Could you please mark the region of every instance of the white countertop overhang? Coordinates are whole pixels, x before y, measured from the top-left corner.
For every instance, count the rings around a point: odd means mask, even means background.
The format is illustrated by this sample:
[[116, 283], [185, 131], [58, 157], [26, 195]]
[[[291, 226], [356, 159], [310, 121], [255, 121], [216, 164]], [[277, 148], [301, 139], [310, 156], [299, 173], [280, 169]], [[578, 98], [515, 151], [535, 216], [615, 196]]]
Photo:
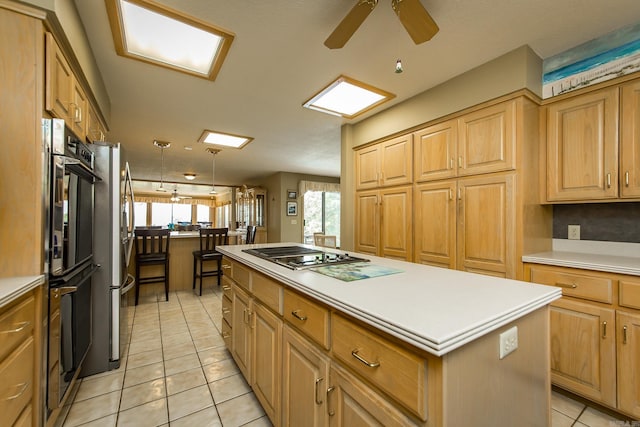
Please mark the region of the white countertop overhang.
[[43, 284], [45, 280], [44, 275], [40, 275], [36, 276], [25, 276], [6, 278], [0, 278], [0, 307], [5, 306], [22, 295]]
[[[350, 254], [369, 259], [377, 265], [400, 269], [400, 273], [348, 282], [326, 276], [309, 269], [295, 271], [249, 254], [243, 253], [242, 249], [292, 245], [309, 246], [295, 243], [274, 243], [268, 244], [222, 246], [217, 248], [223, 254], [283, 283], [336, 309], [363, 321], [404, 341], [437, 356], [441, 356], [548, 304], [561, 296], [561, 288], [552, 287], [399, 261], [362, 254]], [[321, 248], [330, 252], [341, 251]]]

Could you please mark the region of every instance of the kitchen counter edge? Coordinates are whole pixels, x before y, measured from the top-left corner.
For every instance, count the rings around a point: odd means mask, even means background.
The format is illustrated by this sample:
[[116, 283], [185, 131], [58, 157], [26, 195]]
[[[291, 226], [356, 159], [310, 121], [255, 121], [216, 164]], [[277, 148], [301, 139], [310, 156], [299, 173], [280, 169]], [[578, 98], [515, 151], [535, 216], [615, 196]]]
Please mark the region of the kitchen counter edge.
[[44, 275], [38, 275], [36, 276], [25, 276], [5, 278], [0, 278], [0, 307], [7, 305], [16, 299], [35, 288], [45, 283]]

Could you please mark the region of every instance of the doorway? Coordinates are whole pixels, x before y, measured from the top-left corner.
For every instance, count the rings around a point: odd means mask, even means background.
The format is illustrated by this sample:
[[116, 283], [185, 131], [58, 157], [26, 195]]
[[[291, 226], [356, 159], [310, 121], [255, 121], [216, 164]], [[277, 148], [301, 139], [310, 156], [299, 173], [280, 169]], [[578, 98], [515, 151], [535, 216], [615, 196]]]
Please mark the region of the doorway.
[[340, 192], [313, 191], [309, 190], [304, 193], [303, 198], [303, 211], [304, 217], [303, 240], [304, 244], [314, 244], [314, 233], [319, 233], [336, 236], [336, 247], [340, 246]]

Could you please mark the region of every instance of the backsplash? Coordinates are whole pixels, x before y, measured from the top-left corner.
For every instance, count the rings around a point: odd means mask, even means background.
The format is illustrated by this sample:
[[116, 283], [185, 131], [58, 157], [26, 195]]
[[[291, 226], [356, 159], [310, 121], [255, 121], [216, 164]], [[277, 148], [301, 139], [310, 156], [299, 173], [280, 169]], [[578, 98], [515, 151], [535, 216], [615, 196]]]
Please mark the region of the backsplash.
[[568, 225], [580, 225], [580, 240], [608, 241], [640, 243], [640, 203], [598, 203], [596, 204], [554, 205], [553, 210], [553, 237], [557, 239], [568, 239]]

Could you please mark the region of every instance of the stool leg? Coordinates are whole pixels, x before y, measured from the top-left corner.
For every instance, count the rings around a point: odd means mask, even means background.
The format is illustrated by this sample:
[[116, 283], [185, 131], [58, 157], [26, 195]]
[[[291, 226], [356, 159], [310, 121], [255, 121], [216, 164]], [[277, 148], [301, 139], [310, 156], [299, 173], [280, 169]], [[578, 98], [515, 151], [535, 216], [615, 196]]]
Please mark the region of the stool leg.
[[140, 267], [139, 262], [136, 262], [135, 275], [136, 273], [135, 293], [135, 304], [137, 307], [138, 303], [139, 296], [140, 276]]
[[217, 262], [217, 269], [218, 267], [217, 274], [217, 283], [218, 287], [220, 287], [221, 281], [222, 270], [221, 265], [221, 259], [218, 259]]
[[200, 263], [200, 270], [199, 285], [200, 285], [199, 289], [199, 293], [200, 297], [202, 295], [203, 279], [203, 269], [204, 259], [202, 259]]
[[166, 302], [170, 301], [169, 300], [169, 260], [167, 256], [167, 259], [165, 263], [165, 290]]
[[196, 273], [197, 269], [198, 257], [194, 255], [193, 274], [193, 275], [192, 289], [195, 289], [196, 285]]

